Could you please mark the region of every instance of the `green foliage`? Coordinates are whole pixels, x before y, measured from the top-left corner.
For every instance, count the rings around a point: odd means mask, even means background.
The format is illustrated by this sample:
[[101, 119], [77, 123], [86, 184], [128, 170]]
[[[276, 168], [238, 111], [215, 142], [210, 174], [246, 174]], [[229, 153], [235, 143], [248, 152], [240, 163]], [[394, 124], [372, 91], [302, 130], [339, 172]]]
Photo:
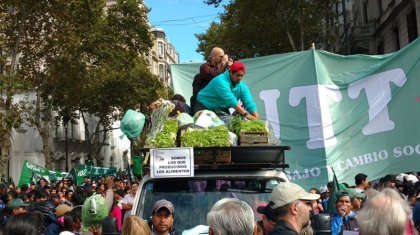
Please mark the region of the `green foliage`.
[[228, 128], [229, 130], [237, 135], [239, 135], [241, 128], [242, 119], [241, 115], [235, 115], [230, 121], [228, 124]]
[[[311, 43], [315, 43], [317, 47], [327, 50], [333, 46], [337, 36], [337, 22], [335, 22], [335, 4], [339, 1], [335, 0], [313, 0], [309, 1], [297, 0], [269, 0], [256, 2], [252, 0], [233, 0], [229, 1], [225, 1], [225, 12], [221, 14], [220, 19], [221, 24], [213, 23], [205, 33], [196, 35], [199, 41], [198, 52], [207, 56], [213, 46], [220, 46], [232, 57], [236, 59], [247, 58], [288, 52], [292, 51], [303, 50], [310, 48]], [[220, 0], [208, 0], [204, 3], [217, 6], [223, 1]]]
[[199, 130], [194, 130], [190, 129], [184, 133], [181, 137], [182, 145], [186, 147], [226, 147], [230, 145], [229, 140], [229, 136], [228, 129], [224, 126], [218, 126], [218, 127], [207, 129]]
[[176, 140], [178, 129], [178, 120], [169, 119], [164, 122], [164, 123], [162, 131], [156, 135], [155, 143], [155, 147], [161, 148], [165, 148], [176, 147]]
[[243, 131], [251, 131], [266, 132], [267, 130], [266, 126], [264, 122], [265, 121], [259, 120], [248, 120], [246, 121], [242, 121], [240, 126], [240, 130]]

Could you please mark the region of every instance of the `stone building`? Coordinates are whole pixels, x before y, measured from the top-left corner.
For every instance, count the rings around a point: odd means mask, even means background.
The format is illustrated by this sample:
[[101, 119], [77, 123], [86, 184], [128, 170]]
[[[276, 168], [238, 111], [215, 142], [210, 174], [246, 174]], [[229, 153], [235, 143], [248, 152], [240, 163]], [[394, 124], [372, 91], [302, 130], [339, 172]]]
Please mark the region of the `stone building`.
[[420, 0], [351, 0], [353, 1], [346, 0], [347, 5], [352, 4], [347, 9], [346, 14], [341, 14], [341, 16], [346, 15], [347, 19], [347, 25], [342, 25], [341, 29], [347, 29], [348, 36], [347, 40], [342, 33], [340, 48], [341, 46], [341, 52], [343, 47], [347, 42], [351, 50], [349, 50], [350, 54], [382, 54], [394, 52], [405, 46], [419, 37], [420, 27]]

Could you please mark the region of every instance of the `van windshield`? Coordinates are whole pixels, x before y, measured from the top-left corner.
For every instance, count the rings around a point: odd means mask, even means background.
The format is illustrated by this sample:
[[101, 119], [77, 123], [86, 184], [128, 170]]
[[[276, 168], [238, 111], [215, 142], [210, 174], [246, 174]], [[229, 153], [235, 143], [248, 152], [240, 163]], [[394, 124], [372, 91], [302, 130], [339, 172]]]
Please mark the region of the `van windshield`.
[[282, 180], [280, 179], [251, 179], [247, 178], [241, 179], [235, 178], [234, 180], [230, 179], [199, 179], [178, 178], [174, 179], [157, 179], [151, 180], [144, 184], [141, 190], [142, 194], [140, 200], [144, 206], [138, 206], [139, 210], [136, 214], [144, 219], [149, 220], [151, 216], [152, 208], [155, 202], [161, 199], [165, 199], [172, 202], [175, 208], [174, 227], [179, 232], [192, 228], [198, 225], [207, 225], [207, 214], [211, 209], [215, 202], [223, 198], [237, 198], [248, 203], [254, 211], [255, 220], [260, 220], [260, 215], [256, 212], [256, 208], [263, 202], [268, 202], [273, 188]]

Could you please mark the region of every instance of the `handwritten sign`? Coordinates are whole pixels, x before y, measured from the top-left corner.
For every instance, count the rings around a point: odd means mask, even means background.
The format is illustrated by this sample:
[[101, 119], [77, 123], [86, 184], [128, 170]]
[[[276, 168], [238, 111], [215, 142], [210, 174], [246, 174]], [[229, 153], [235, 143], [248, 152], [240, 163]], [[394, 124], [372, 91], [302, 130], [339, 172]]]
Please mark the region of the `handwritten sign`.
[[150, 153], [151, 159], [150, 158], [151, 176], [153, 178], [162, 178], [185, 177], [194, 177], [194, 159], [193, 148], [162, 148], [160, 149], [150, 149]]

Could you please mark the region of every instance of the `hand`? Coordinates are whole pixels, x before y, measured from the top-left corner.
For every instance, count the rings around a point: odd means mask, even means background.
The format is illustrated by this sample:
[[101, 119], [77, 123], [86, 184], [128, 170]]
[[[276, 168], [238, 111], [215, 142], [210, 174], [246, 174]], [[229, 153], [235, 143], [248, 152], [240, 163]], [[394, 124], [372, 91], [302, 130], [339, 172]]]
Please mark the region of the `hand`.
[[245, 116], [243, 117], [249, 120], [257, 120], [257, 117], [254, 116], [250, 114], [248, 114]]
[[112, 176], [108, 176], [106, 179], [106, 183], [107, 189], [112, 189], [114, 181], [113, 182], [113, 177]]
[[337, 208], [338, 212], [341, 216], [345, 216], [347, 212], [347, 206], [346, 205], [341, 205], [338, 209]]
[[228, 64], [229, 60], [229, 58], [227, 54], [226, 54], [222, 57], [221, 62], [224, 66], [225, 65]]
[[101, 233], [101, 226], [97, 224], [95, 225], [93, 225], [89, 227], [89, 231], [93, 233], [95, 235], [100, 235]]

